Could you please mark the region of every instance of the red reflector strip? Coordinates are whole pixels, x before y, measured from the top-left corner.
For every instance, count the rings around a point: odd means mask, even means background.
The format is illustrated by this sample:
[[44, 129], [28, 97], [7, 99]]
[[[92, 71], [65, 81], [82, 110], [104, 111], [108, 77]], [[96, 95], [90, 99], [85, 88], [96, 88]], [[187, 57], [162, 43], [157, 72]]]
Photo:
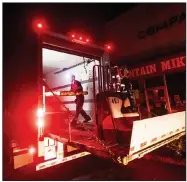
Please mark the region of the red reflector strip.
[[145, 143], [141, 143], [140, 147], [142, 148], [143, 147], [148, 144], [146, 143], [148, 142], [143, 142]]
[[155, 142], [157, 140], [157, 136], [155, 139], [154, 137], [151, 141], [151, 142]]
[[177, 129], [176, 132], [179, 132], [181, 130]]
[[85, 153], [81, 153], [80, 155], [81, 157], [85, 155]]
[[56, 162], [52, 162], [51, 164], [52, 166], [56, 164]]
[[160, 137], [163, 138], [167, 136], [165, 134]]
[[52, 161], [48, 161], [44, 163], [46, 164], [40, 164], [36, 166], [36, 170], [39, 170], [53, 166], [67, 161], [70, 161], [77, 158], [85, 156], [91, 154], [87, 152], [82, 152], [84, 153], [75, 154], [74, 156], [70, 156], [59, 160], [60, 159], [56, 159]]
[[168, 133], [171, 134], [169, 135], [173, 134], [173, 131], [172, 131]]
[[63, 162], [67, 161], [67, 158], [63, 158], [65, 159], [62, 159], [62, 163]]
[[39, 169], [42, 169], [46, 167], [46, 165], [43, 165], [39, 166]]

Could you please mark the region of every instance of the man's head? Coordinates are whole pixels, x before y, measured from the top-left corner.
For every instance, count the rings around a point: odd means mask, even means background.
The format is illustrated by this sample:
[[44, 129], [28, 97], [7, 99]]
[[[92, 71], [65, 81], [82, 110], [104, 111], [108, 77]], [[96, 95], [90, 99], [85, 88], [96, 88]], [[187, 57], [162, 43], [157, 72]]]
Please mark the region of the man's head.
[[75, 79], [75, 75], [71, 75], [71, 81], [72, 83]]

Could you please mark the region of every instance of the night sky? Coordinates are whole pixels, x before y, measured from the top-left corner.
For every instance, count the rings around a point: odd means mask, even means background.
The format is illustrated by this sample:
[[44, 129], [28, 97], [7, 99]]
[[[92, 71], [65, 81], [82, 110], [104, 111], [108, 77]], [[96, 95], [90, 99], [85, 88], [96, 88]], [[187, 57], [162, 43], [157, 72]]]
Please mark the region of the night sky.
[[3, 3], [3, 43], [4, 51], [10, 55], [10, 51], [14, 51], [18, 41], [21, 43], [25, 41], [28, 37], [28, 32], [31, 31], [31, 22], [34, 17], [44, 18], [45, 19], [50, 30], [56, 32], [62, 33], [66, 33], [69, 31], [74, 30], [82, 33], [86, 32], [97, 42], [102, 41], [104, 35], [101, 35], [102, 27], [106, 21], [108, 21], [125, 11], [133, 7], [135, 4], [121, 3], [86, 3], [52, 3], [54, 4], [46, 3]]
[[52, 31], [65, 34], [71, 31], [76, 31], [84, 34], [88, 34], [93, 39], [95, 44], [98, 44], [104, 41], [105, 38], [103, 34], [103, 26], [106, 22], [111, 20], [122, 13], [136, 6], [136, 4], [128, 3], [3, 3], [3, 93], [4, 103], [8, 103], [11, 98], [9, 93], [10, 93], [17, 89], [19, 93], [19, 87], [17, 83], [19, 79], [23, 76], [22, 70], [28, 70], [29, 75], [29, 67], [32, 63], [28, 61], [27, 68], [25, 68], [21, 61], [26, 54], [27, 54], [29, 47], [32, 43], [33, 39], [33, 35], [32, 22], [33, 18], [41, 18], [45, 19], [49, 29]]

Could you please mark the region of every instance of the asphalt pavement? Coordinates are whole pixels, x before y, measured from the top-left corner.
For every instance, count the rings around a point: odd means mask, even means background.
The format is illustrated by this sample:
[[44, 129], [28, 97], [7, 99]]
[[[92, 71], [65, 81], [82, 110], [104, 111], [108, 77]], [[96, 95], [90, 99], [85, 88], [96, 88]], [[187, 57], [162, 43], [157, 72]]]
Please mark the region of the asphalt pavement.
[[126, 181], [143, 180], [147, 181], [148, 180], [164, 180], [162, 181], [169, 180], [174, 180], [181, 181], [186, 180], [186, 166], [182, 165], [172, 164], [162, 160], [153, 160], [154, 156], [149, 159], [142, 158], [131, 162], [126, 166], [120, 166], [113, 163], [114, 162], [104, 160], [90, 155], [83, 158], [77, 159], [73, 161], [66, 163], [41, 171], [33, 173], [34, 166], [30, 166], [24, 167], [20, 169], [15, 172], [11, 173], [7, 180], [53, 180], [51, 181], [58, 180], [82, 180], [80, 181], [89, 180], [122, 180]]

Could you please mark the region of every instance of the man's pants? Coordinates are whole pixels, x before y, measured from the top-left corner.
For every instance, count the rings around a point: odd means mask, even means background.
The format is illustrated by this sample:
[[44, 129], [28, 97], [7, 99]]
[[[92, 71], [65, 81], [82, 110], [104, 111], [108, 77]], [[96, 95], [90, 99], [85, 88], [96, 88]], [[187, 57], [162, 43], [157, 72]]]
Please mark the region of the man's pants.
[[74, 119], [78, 119], [79, 114], [81, 114], [84, 118], [85, 120], [90, 119], [90, 118], [83, 109], [84, 100], [84, 96], [82, 95], [81, 95], [77, 97], [76, 100], [76, 114]]

